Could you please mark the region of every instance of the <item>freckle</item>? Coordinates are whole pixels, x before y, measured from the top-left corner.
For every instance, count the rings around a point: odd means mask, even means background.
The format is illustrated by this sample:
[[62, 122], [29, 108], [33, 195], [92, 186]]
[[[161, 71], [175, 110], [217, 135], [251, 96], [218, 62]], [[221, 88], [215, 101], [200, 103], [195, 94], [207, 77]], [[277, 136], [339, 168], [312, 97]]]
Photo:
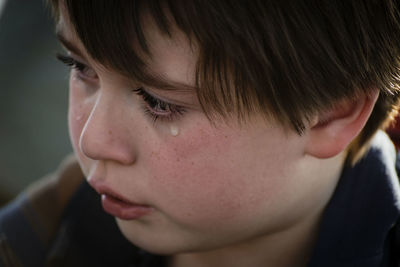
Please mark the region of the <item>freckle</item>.
[[108, 133], [110, 135], [112, 135], [112, 130], [109, 130]]
[[194, 164], [193, 160], [191, 163], [192, 167]]
[[180, 158], [177, 158], [177, 162], [180, 162]]

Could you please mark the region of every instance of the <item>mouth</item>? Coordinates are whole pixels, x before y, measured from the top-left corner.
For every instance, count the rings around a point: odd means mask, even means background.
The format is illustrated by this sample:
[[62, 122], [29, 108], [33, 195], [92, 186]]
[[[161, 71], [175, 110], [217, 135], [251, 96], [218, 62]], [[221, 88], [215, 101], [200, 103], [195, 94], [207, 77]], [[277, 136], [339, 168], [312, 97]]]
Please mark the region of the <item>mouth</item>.
[[101, 200], [103, 208], [106, 212], [120, 219], [125, 220], [135, 220], [140, 218], [148, 214], [152, 211], [151, 207], [146, 205], [142, 205], [125, 201], [113, 195], [105, 193], [101, 193]]
[[108, 213], [113, 216], [123, 220], [135, 220], [147, 215], [153, 211], [153, 209], [151, 206], [135, 203], [125, 198], [104, 185], [92, 185], [94, 188], [101, 196], [101, 201], [104, 211]]

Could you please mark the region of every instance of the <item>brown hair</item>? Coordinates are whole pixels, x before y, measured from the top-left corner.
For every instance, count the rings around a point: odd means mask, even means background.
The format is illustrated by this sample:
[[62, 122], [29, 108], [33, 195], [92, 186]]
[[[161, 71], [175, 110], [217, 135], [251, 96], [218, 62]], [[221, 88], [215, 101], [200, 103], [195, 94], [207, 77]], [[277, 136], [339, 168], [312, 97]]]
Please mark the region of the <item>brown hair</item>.
[[[388, 118], [397, 102], [400, 88], [400, 17], [398, 0], [357, 0], [279, 1], [257, 0], [248, 1], [230, 0], [165, 0], [130, 0], [126, 1], [94, 0], [63, 0], [71, 22], [88, 53], [103, 65], [144, 83], [150, 83], [154, 80], [148, 72], [141, 55], [150, 54], [143, 30], [143, 12], [149, 13], [165, 36], [171, 36], [171, 25], [175, 25], [200, 47], [196, 71], [196, 87], [199, 100], [207, 116], [236, 114], [240, 120], [254, 113], [264, 114], [269, 118], [274, 118], [283, 125], [291, 127], [300, 133], [304, 130], [306, 122], [319, 111], [327, 109], [342, 98], [354, 98], [361, 94], [367, 94], [376, 88], [380, 89], [380, 95], [372, 114], [364, 129], [349, 149], [349, 159], [353, 160], [361, 149]], [[57, 17], [60, 0], [49, 0]], [[140, 54], [132, 49], [132, 42], [139, 44], [141, 49]]]

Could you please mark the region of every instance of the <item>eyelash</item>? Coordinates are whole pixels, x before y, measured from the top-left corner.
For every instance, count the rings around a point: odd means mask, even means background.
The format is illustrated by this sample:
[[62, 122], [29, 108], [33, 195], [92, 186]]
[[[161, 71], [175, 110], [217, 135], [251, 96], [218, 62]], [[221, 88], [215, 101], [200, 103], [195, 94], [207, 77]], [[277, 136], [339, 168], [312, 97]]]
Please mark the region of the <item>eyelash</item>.
[[69, 56], [64, 55], [57, 53], [56, 56], [56, 58], [66, 65], [72, 69], [74, 69], [78, 72], [79, 78], [84, 79], [93, 79], [93, 77], [90, 77], [87, 73], [90, 69], [88, 66], [81, 62], [80, 62]]
[[137, 95], [141, 96], [145, 104], [143, 107], [145, 114], [149, 115], [152, 119], [154, 123], [159, 119], [169, 121], [173, 121], [177, 119], [184, 114], [186, 110], [182, 107], [174, 104], [168, 103], [155, 97], [147, 92], [142, 86], [138, 88], [133, 90]]
[[[143, 87], [139, 87], [139, 88], [132, 90], [134, 92], [142, 98], [144, 102], [143, 109], [146, 115], [150, 116], [154, 123], [159, 119], [169, 121], [173, 121], [179, 118], [186, 110], [181, 106], [169, 103], [157, 98], [146, 91]], [[76, 70], [80, 78], [85, 79], [92, 79], [85, 74], [89, 69], [88, 66], [80, 62], [69, 56], [58, 54], [57, 53], [56, 58], [69, 67]]]

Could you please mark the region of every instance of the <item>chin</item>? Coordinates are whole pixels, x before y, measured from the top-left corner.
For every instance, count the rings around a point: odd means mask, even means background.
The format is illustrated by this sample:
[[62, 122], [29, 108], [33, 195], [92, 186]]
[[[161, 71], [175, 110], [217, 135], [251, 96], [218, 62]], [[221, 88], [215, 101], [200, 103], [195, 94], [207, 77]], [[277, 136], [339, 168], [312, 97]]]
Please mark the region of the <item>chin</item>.
[[133, 227], [132, 222], [124, 221], [117, 219], [117, 223], [124, 237], [134, 245], [150, 253], [160, 255], [171, 255], [184, 252], [183, 251], [187, 248], [187, 244], [183, 244], [186, 242], [180, 242], [175, 238], [171, 235], [159, 234], [155, 231], [147, 228], [145, 224], [141, 225], [138, 227]]
[[150, 223], [141, 221], [127, 221], [116, 219], [117, 223], [124, 237], [134, 245], [148, 252], [159, 255], [173, 255], [186, 253], [201, 252], [208, 251], [220, 248], [229, 244], [233, 240], [220, 239], [213, 235], [209, 236], [199, 233], [188, 232], [181, 229], [176, 229], [176, 227], [168, 228], [170, 227], [154, 227]]

